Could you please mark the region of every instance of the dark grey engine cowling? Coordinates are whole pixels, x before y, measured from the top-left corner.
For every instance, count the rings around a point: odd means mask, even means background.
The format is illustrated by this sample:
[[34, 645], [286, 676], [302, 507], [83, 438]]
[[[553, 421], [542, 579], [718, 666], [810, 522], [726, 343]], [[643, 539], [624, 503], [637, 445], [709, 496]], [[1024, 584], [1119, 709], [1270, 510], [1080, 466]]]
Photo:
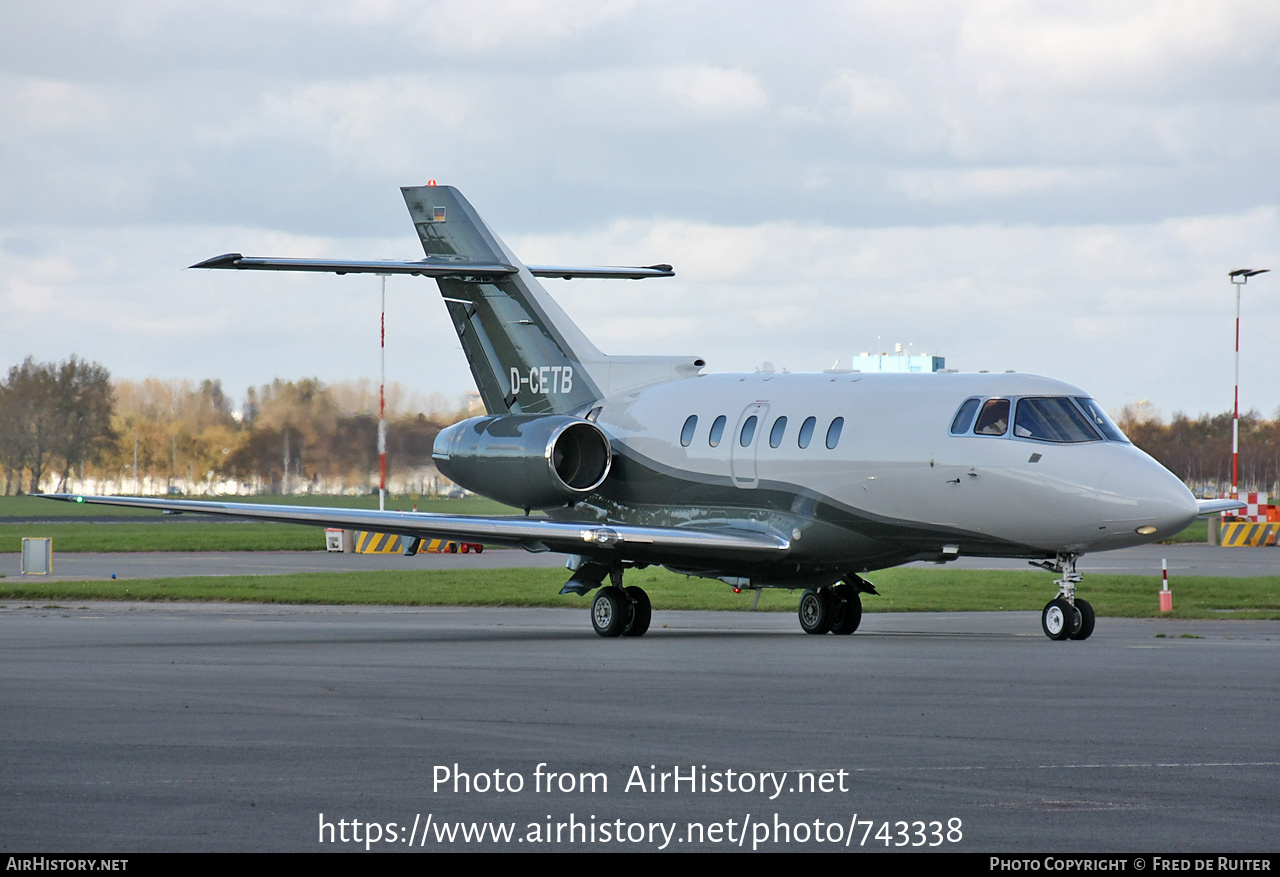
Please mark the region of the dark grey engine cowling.
[[502, 415], [471, 418], [440, 431], [433, 446], [433, 458], [439, 471], [460, 486], [509, 505], [528, 509], [561, 506], [581, 500], [598, 488], [609, 474], [613, 456], [608, 438], [595, 423], [567, 415]]

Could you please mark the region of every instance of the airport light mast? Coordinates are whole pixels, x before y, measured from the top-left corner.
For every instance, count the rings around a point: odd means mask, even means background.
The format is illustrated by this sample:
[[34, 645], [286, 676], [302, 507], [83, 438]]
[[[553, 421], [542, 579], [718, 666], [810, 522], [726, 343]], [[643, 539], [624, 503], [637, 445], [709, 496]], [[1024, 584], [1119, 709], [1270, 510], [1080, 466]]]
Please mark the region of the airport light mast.
[[1253, 269], [1241, 268], [1229, 272], [1229, 277], [1236, 289], [1235, 352], [1235, 383], [1232, 446], [1232, 484], [1230, 498], [1238, 500], [1238, 432], [1239, 410], [1239, 368], [1241, 287], [1246, 284], [1250, 277], [1267, 272], [1271, 269]]
[[386, 486], [386, 449], [387, 429], [385, 415], [385, 296], [387, 274], [379, 275], [381, 279], [380, 357], [380, 386], [379, 390], [380, 400], [379, 420], [377, 438], [377, 445], [379, 456], [380, 478], [379, 501], [379, 511], [385, 511]]

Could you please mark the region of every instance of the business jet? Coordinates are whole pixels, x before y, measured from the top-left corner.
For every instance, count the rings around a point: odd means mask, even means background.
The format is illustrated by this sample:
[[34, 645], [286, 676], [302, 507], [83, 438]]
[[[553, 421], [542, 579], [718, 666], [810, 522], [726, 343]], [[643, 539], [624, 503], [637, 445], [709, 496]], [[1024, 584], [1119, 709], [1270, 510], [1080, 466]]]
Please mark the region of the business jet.
[[589, 617], [599, 636], [639, 637], [649, 629], [652, 605], [644, 589], [623, 584], [626, 571], [657, 564], [677, 573], [718, 580], [740, 590], [800, 589], [799, 623], [807, 634], [851, 634], [860, 625], [863, 594], [877, 594], [865, 573], [914, 561], [948, 562], [966, 556], [1024, 558], [1057, 575], [1058, 594], [1043, 608], [1042, 630], [1051, 640], [1086, 640], [1095, 628], [1095, 612], [1077, 593], [1080, 555], [1161, 540], [1185, 528], [1196, 516], [1239, 506], [1230, 500], [1197, 501], [1179, 479], [1133, 445], [1087, 392], [1067, 383], [1025, 374], [865, 374], [860, 372], [708, 374], [699, 356], [610, 356], [597, 349], [539, 284], [537, 277], [647, 279], [673, 276], [672, 266], [617, 267], [527, 266], [494, 234], [456, 188], [431, 184], [401, 189], [426, 258], [399, 262], [217, 256], [192, 268], [402, 274], [435, 279], [488, 413], [442, 429], [432, 451], [439, 472], [468, 489], [525, 511], [525, 517], [485, 517], [124, 497], [60, 496], [66, 500], [398, 533], [407, 554], [430, 537], [565, 553], [570, 577], [560, 593], [594, 594]]

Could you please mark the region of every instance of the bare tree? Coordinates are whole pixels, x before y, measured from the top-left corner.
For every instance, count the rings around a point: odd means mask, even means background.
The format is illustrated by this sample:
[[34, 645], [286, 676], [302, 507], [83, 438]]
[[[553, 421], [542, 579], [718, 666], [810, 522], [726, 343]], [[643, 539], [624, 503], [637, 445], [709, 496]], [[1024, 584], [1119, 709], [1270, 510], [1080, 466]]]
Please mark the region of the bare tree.
[[116, 437], [111, 424], [114, 405], [114, 395], [109, 373], [105, 367], [78, 359], [74, 356], [59, 366], [54, 387], [55, 426], [54, 453], [62, 462], [62, 474], [57, 491], [65, 492], [67, 480], [76, 466], [96, 461], [110, 448]]
[[21, 365], [10, 367], [7, 379], [0, 386], [0, 461], [5, 469], [5, 493], [14, 488], [21, 494], [23, 471], [31, 472], [27, 491], [37, 493], [45, 473], [54, 466], [61, 466], [63, 487], [74, 466], [95, 460], [114, 440], [111, 423], [114, 399], [107, 369], [97, 364], [83, 361], [74, 356], [62, 363], [37, 363], [28, 356]]

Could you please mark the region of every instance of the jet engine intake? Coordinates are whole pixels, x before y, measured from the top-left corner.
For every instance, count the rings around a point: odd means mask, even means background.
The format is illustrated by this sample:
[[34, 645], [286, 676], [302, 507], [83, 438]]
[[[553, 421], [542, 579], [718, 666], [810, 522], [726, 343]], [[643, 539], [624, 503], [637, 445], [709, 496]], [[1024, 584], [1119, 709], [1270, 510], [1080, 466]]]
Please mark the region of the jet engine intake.
[[470, 418], [439, 432], [433, 447], [433, 458], [440, 472], [462, 487], [504, 503], [526, 509], [557, 507], [576, 502], [599, 488], [609, 474], [613, 457], [609, 440], [595, 423], [566, 415], [501, 415]]

